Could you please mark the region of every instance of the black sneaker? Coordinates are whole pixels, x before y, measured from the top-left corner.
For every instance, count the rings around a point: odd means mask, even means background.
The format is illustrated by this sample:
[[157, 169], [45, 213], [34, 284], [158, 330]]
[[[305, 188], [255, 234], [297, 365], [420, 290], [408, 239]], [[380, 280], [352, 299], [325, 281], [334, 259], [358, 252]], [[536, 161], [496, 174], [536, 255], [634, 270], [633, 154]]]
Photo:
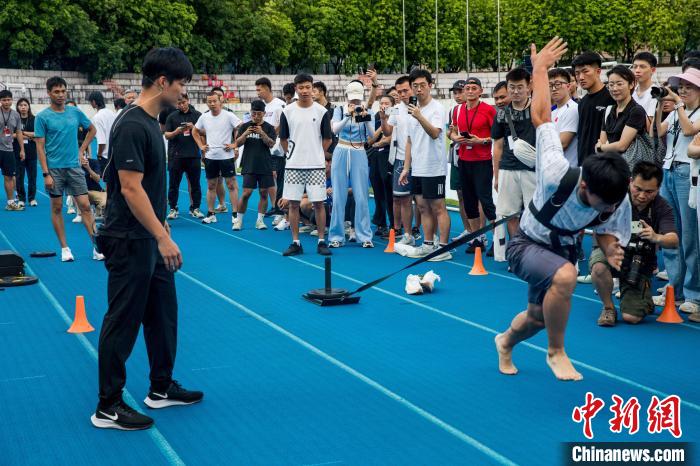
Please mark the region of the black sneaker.
[[283, 252], [283, 256], [292, 256], [299, 255], [303, 253], [303, 249], [301, 245], [294, 242]]
[[494, 257], [494, 247], [493, 243], [492, 243], [489, 248], [489, 249], [486, 254], [487, 257]]
[[328, 256], [332, 255], [332, 253], [325, 242], [326, 241], [322, 241], [318, 243], [317, 249], [317, 253], [324, 256]]
[[203, 393], [200, 391], [193, 391], [183, 388], [177, 381], [173, 380], [168, 388], [165, 392], [158, 392], [151, 390], [143, 402], [149, 407], [154, 409], [163, 408], [173, 406], [190, 405], [199, 402], [203, 399]]
[[418, 227], [413, 227], [412, 230], [412, 235], [416, 241], [420, 240], [421, 239], [421, 235], [420, 230]]
[[483, 244], [480, 240], [476, 239], [472, 240], [466, 250], [467, 255], [468, 254], [474, 254], [476, 250], [477, 247], [479, 247], [483, 250]]
[[382, 237], [387, 236], [387, 238], [389, 234], [389, 230], [384, 226], [378, 226], [374, 234], [375, 236]]
[[91, 417], [92, 425], [98, 428], [109, 428], [123, 430], [141, 430], [150, 428], [154, 423], [153, 419], [138, 412], [132, 408], [122, 400], [120, 400], [106, 409], [98, 407], [96, 411]]

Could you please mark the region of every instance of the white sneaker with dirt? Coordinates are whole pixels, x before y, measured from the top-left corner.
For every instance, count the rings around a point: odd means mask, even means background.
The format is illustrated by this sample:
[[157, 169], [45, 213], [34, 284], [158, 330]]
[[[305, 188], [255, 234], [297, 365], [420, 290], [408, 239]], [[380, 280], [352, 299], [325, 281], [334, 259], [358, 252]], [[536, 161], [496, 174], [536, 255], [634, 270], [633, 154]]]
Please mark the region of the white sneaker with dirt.
[[190, 215], [195, 218], [201, 219], [205, 217], [205, 216], [201, 211], [199, 208], [196, 208], [190, 211]]
[[407, 257], [412, 258], [420, 258], [425, 256], [429, 254], [434, 251], [434, 245], [429, 245], [424, 243], [420, 246], [414, 248], [407, 253]]
[[281, 215], [274, 215], [272, 223], [273, 227], [274, 226], [278, 225], [280, 221], [281, 221], [285, 218]]
[[25, 207], [25, 202], [23, 201], [17, 201], [16, 203], [18, 207], [20, 207], [23, 211]]
[[689, 314], [693, 314], [699, 312], [700, 312], [700, 306], [697, 304], [690, 301], [685, 301], [684, 303], [679, 306], [679, 310], [682, 312]]
[[310, 225], [301, 225], [299, 229], [299, 233], [309, 233], [313, 231], [315, 229], [314, 226]]
[[72, 219], [72, 223], [82, 223], [82, 216], [79, 214], [78, 214]]
[[[665, 305], [666, 296], [667, 295], [663, 294], [662, 295], [654, 296], [652, 299], [655, 305], [657, 306], [664, 307]], [[680, 306], [680, 305], [684, 304], [684, 300], [676, 300], [675, 303], [676, 306]]]
[[243, 222], [243, 218], [241, 217], [234, 217], [236, 218], [232, 218], [232, 230], [235, 231], [240, 231], [242, 228]]
[[314, 236], [318, 237], [318, 231], [317, 229], [313, 229], [309, 234], [311, 235], [309, 236]]
[[592, 282], [592, 278], [590, 274], [583, 276], [579, 276], [577, 277], [577, 281], [578, 283], [587, 284], [591, 284]]
[[217, 213], [226, 213], [228, 212], [228, 208], [226, 204], [222, 204], [224, 205], [217, 205], [214, 210]]
[[217, 223], [217, 219], [216, 215], [213, 214], [206, 217], [202, 220], [202, 223], [207, 224]]
[[10, 211], [19, 211], [24, 210], [23, 208], [19, 207], [19, 205], [12, 200], [13, 201], [8, 201], [5, 207], [5, 210]]
[[265, 230], [268, 228], [263, 219], [257, 219], [256, 221], [255, 228], [258, 230]]
[[287, 220], [283, 218], [274, 228], [274, 230], [279, 231], [281, 231], [286, 230], [290, 228], [290, 224]]
[[177, 209], [170, 209], [169, 214], [168, 212], [167, 219], [170, 220], [177, 219], [179, 214]]
[[409, 233], [404, 233], [401, 238], [398, 242], [398, 244], [413, 246], [415, 246], [415, 240], [413, 236]]
[[61, 253], [61, 258], [62, 262], [73, 262], [74, 258], [70, 249], [71, 248], [65, 247], [67, 248], [62, 248]]
[[93, 260], [102, 261], [106, 260], [105, 259], [105, 256], [97, 251], [97, 250], [93, 248], [93, 254], [92, 256]]
[[30, 201], [29, 205], [32, 207], [36, 207], [38, 206], [38, 202], [35, 200], [31, 200], [33, 201]]
[[[446, 261], [452, 259], [452, 255], [449, 250], [448, 250], [437, 256], [427, 260], [430, 262], [435, 262]], [[441, 247], [439, 244], [435, 244], [435, 246], [432, 252], [433, 252], [440, 248]]]
[[664, 285], [663, 287], [657, 288], [657, 292], [660, 294], [665, 295], [666, 293], [666, 288], [670, 285], [666, 284], [668, 285]]
[[457, 236], [452, 238], [451, 241], [453, 242], [458, 240], [464, 237], [469, 234], [469, 230], [465, 230], [462, 232]]

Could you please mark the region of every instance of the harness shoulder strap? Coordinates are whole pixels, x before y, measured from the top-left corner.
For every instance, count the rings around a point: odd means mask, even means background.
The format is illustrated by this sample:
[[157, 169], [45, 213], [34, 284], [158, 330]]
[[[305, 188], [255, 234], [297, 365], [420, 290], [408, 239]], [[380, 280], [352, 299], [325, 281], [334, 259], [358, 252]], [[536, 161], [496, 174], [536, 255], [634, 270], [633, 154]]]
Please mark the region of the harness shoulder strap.
[[538, 211], [532, 200], [529, 204], [529, 209], [535, 217], [536, 220], [551, 230], [559, 232], [561, 229], [552, 225], [551, 221], [567, 200], [578, 184], [581, 171], [580, 167], [573, 167], [568, 169], [560, 181], [559, 185], [556, 190]]

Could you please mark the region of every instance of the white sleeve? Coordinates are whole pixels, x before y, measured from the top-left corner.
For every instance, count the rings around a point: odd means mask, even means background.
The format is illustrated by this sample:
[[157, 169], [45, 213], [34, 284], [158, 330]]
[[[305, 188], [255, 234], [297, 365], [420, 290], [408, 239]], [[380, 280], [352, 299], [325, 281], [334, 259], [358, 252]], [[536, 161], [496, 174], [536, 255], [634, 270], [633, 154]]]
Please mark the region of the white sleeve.
[[95, 136], [98, 144], [107, 144], [108, 140], [108, 136], [107, 131], [104, 120], [100, 116], [96, 115], [92, 122], [96, 129], [96, 134]]
[[204, 114], [201, 114], [196, 123], [195, 126], [198, 130], [203, 130], [205, 125], [205, 123], [206, 113], [202, 113]]
[[596, 234], [608, 234], [616, 237], [623, 247], [625, 247], [629, 241], [631, 234], [631, 224], [632, 220], [631, 205], [628, 197], [626, 195], [625, 199], [608, 220], [604, 223], [593, 228]]
[[558, 131], [553, 123], [549, 122], [541, 125], [536, 129], [536, 163], [537, 179], [538, 183], [542, 183], [546, 186], [552, 185], [558, 185], [562, 177], [570, 167], [569, 161], [565, 158]]
[[439, 129], [442, 135], [444, 131], [446, 123], [446, 113], [441, 104], [440, 109], [433, 112], [429, 119], [431, 125]]
[[234, 128], [234, 129], [238, 127], [242, 122], [240, 118], [232, 112], [226, 112], [229, 116], [230, 121]]
[[577, 133], [579, 117], [577, 108], [571, 108], [566, 109], [568, 110], [559, 115], [559, 120], [557, 126], [559, 132], [566, 132]]

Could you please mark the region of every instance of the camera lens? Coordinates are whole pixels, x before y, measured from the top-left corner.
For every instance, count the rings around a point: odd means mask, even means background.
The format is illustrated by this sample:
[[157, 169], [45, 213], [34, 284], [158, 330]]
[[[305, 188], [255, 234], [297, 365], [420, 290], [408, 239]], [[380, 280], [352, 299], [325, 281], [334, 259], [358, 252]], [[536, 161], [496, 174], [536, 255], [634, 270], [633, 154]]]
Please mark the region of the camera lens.
[[668, 90], [666, 88], [654, 86], [651, 89], [651, 93], [652, 97], [656, 99], [664, 98], [669, 95], [668, 94]]
[[362, 111], [362, 107], [360, 106], [356, 106], [355, 108], [355, 112], [356, 114], [360, 114]]

